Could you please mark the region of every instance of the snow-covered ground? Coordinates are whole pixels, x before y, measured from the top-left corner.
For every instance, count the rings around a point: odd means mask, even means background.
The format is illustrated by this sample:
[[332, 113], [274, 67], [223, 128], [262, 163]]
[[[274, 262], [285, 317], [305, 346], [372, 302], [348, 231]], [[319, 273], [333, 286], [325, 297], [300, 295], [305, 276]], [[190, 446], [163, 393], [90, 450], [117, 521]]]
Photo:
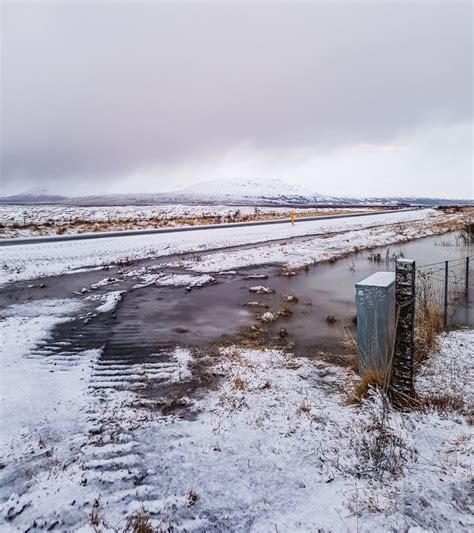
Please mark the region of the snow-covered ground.
[[[0, 285], [5, 283], [64, 273], [81, 268], [91, 268], [112, 263], [179, 254], [204, 252], [218, 248], [226, 248], [253, 244], [252, 248], [229, 251], [219, 254], [203, 255], [198, 262], [195, 257], [187, 266], [211, 273], [216, 271], [262, 263], [287, 263], [295, 267], [331, 258], [357, 249], [394, 243], [445, 231], [460, 215], [447, 215], [431, 209], [350, 218], [310, 221], [299, 221], [294, 225], [288, 224], [230, 227], [194, 231], [183, 233], [170, 233], [151, 235], [142, 235], [74, 241], [31, 244], [0, 247]], [[296, 237], [308, 237], [304, 241], [291, 239]], [[275, 244], [263, 244], [273, 240], [280, 240]]]
[[[102, 206], [92, 207], [45, 205], [8, 205], [0, 206], [0, 223], [4, 224], [13, 223], [21, 224], [36, 223], [40, 225], [46, 222], [68, 222], [80, 219], [93, 222], [107, 221], [142, 220], [157, 218], [169, 219], [201, 217], [228, 216], [234, 215], [238, 209], [242, 215], [253, 215], [256, 207], [248, 206], [237, 207], [219, 205], [211, 206], [191, 205], [177, 205], [137, 206]], [[258, 207], [257, 212], [264, 214], [289, 214], [291, 209], [284, 207]], [[302, 212], [311, 211], [310, 209], [296, 208], [294, 212]], [[320, 211], [333, 210], [328, 208]]]
[[190, 205], [125, 206], [113, 206], [91, 207], [48, 205], [0, 205], [0, 238], [16, 238], [62, 234], [73, 234], [100, 231], [114, 231], [140, 229], [150, 229], [158, 227], [174, 227], [193, 224], [223, 223], [271, 218], [289, 218], [292, 211], [298, 216], [322, 216], [329, 213], [369, 212], [370, 208], [341, 209], [336, 207], [311, 209], [304, 208], [233, 206], [218, 205], [212, 206]]
[[[161, 531], [313, 531], [472, 531], [471, 475], [472, 432], [466, 415], [459, 412], [414, 411], [400, 414], [387, 407], [380, 393], [375, 392], [359, 406], [346, 403], [356, 377], [348, 369], [270, 349], [252, 349], [236, 346], [190, 351], [183, 348], [171, 348], [167, 364], [105, 365], [99, 350], [71, 353], [57, 345], [54, 353], [37, 348], [50, 334], [52, 327], [82, 313], [100, 313], [100, 306], [108, 303], [110, 311], [119, 299], [99, 300], [76, 299], [10, 305], [3, 310], [0, 322], [2, 372], [0, 376], [1, 457], [0, 462], [0, 530], [123, 531], [138, 511]], [[472, 398], [472, 363], [474, 331], [460, 330], [441, 337], [439, 350], [421, 370], [416, 384], [419, 394], [454, 394], [465, 402]], [[163, 383], [186, 384], [204, 365], [216, 381], [215, 387], [179, 400], [186, 408], [183, 416], [158, 409], [159, 399], [142, 396], [140, 387], [123, 386], [159, 374]]]

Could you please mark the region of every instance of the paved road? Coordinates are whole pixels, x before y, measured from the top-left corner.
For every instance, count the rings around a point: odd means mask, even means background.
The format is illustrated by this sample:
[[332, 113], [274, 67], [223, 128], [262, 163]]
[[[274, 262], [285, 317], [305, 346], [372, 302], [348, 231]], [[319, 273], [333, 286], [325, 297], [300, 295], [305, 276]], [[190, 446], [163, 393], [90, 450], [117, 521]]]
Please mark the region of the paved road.
[[[116, 237], [139, 236], [155, 234], [165, 234], [206, 230], [211, 230], [224, 229], [253, 226], [260, 226], [280, 224], [288, 224], [290, 221], [289, 217], [284, 219], [279, 219], [249, 222], [215, 224], [192, 226], [186, 226], [171, 228], [162, 228], [139, 230], [129, 230], [109, 232], [87, 233], [68, 235], [59, 235], [40, 237], [35, 237], [8, 239], [0, 239], [0, 246], [7, 246], [46, 243], [68, 241], [86, 240]], [[375, 211], [361, 213], [311, 217], [307, 217], [295, 218], [295, 223], [323, 220], [372, 216], [378, 214], [391, 214], [399, 212], [415, 211], [416, 207], [407, 209]]]

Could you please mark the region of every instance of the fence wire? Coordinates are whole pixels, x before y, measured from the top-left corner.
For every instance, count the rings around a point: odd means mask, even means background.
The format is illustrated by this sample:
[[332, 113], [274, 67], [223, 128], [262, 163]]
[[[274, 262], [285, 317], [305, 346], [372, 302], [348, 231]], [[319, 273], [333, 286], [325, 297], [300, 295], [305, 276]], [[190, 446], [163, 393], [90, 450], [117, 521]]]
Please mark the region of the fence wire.
[[447, 261], [442, 261], [416, 267], [416, 299], [418, 308], [428, 312], [433, 318], [438, 317], [442, 321], [444, 326], [452, 325], [455, 317], [457, 305], [462, 297], [464, 297], [467, 293], [469, 285], [470, 266], [474, 263], [474, 255]]

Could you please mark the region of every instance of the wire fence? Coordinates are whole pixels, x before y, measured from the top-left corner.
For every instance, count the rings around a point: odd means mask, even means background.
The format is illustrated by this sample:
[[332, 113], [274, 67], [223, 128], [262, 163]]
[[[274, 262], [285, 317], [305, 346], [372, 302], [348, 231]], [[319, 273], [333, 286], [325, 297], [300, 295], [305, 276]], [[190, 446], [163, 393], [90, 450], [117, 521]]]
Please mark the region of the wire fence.
[[432, 311], [440, 316], [444, 327], [452, 326], [455, 321], [456, 311], [459, 304], [468, 294], [469, 290], [469, 285], [472, 280], [470, 273], [471, 266], [474, 264], [474, 256], [472, 255], [457, 259], [442, 261], [416, 267], [416, 300], [419, 307], [424, 308], [430, 307]]

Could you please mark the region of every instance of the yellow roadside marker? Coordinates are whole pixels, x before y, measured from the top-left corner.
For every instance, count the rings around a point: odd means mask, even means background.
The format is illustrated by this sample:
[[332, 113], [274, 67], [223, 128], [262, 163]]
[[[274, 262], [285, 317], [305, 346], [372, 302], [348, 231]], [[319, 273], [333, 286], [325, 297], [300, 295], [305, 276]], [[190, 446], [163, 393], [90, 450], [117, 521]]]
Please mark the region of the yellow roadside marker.
[[292, 210], [291, 213], [291, 224], [294, 225], [295, 221], [294, 210]]

